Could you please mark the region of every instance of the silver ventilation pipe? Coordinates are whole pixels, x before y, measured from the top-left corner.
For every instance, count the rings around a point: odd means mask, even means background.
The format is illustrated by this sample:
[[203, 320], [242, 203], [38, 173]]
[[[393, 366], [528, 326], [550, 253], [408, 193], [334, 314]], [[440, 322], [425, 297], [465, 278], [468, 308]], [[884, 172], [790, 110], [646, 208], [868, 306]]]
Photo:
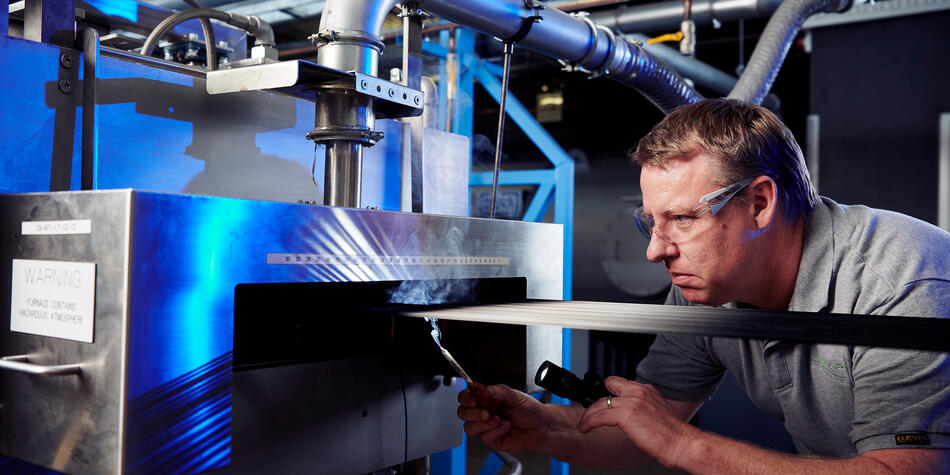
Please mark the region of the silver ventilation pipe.
[[[372, 146], [380, 137], [380, 133], [374, 132], [375, 116], [370, 98], [342, 87], [328, 85], [317, 90], [315, 128], [307, 137], [325, 145], [324, 205], [360, 208], [362, 155], [364, 146]], [[319, 31], [313, 40], [317, 47], [317, 59], [320, 64], [343, 71], [353, 71], [376, 76], [379, 56], [383, 49], [383, 43], [379, 34], [385, 18], [398, 0], [328, 0], [321, 17]]]
[[728, 97], [760, 104], [768, 93], [788, 52], [801, 26], [810, 15], [819, 12], [841, 12], [847, 10], [852, 4], [851, 0], [786, 0], [776, 11], [769, 21], [760, 38], [745, 70]]
[[661, 43], [648, 45], [649, 36], [637, 33], [626, 35], [626, 39], [640, 41], [649, 53], [673, 67], [682, 75], [694, 81], [696, 85], [702, 86], [719, 94], [726, 95], [734, 88], [738, 78], [699, 60], [693, 57], [683, 55], [677, 48], [672, 48]]
[[[552, 8], [539, 11], [544, 20], [533, 25], [527, 35], [518, 42], [518, 46], [561, 60], [633, 87], [666, 113], [677, 106], [698, 101], [703, 98], [677, 74], [675, 70], [646, 52], [639, 43], [628, 42], [608, 29], [598, 26], [587, 17], [569, 14]], [[463, 2], [448, 0], [419, 0], [417, 5], [424, 10], [445, 19], [504, 40], [515, 36], [522, 27], [524, 19], [536, 14], [536, 10], [527, 8], [524, 0], [495, 0], [476, 2]]]
[[[646, 45], [649, 37], [642, 34], [628, 34], [624, 36], [629, 40], [636, 40], [641, 42], [649, 53], [673, 67], [679, 74], [694, 81], [695, 85], [704, 87], [719, 95], [725, 96], [729, 94], [737, 84], [738, 78], [720, 70], [691, 56], [684, 56], [678, 49], [660, 44]], [[768, 94], [761, 104], [774, 112], [779, 112], [781, 106], [781, 100], [773, 94]]]
[[[602, 26], [624, 33], [651, 32], [670, 30], [679, 30], [684, 13], [682, 0], [672, 0], [631, 6], [622, 6], [613, 10], [590, 14], [590, 19]], [[693, 0], [690, 11], [692, 20], [699, 26], [712, 25], [714, 21], [725, 22], [743, 19], [762, 18], [767, 17], [777, 10], [783, 0]]]
[[[666, 113], [680, 105], [699, 101], [702, 97], [671, 68], [644, 51], [639, 43], [626, 41], [608, 29], [597, 26], [586, 17], [572, 15], [553, 8], [540, 10], [543, 20], [533, 25], [518, 45], [634, 87]], [[319, 91], [321, 98], [317, 101], [316, 126], [310, 137], [326, 144], [325, 205], [358, 207], [362, 147], [372, 145], [379, 137], [372, 133], [375, 118], [369, 100], [343, 90], [329, 87]], [[399, 0], [327, 0], [321, 19], [318, 34], [314, 36], [320, 64], [337, 69], [376, 75], [379, 55], [383, 46], [380, 35], [383, 20]], [[416, 0], [413, 5], [435, 15], [504, 40], [515, 37], [526, 26], [524, 21], [540, 12], [524, 0]]]

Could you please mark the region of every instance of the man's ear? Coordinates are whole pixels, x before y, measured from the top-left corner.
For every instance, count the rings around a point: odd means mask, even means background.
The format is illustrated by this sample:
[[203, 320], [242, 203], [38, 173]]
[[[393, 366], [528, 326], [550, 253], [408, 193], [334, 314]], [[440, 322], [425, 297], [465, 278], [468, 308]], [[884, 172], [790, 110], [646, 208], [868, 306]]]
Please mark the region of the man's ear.
[[777, 185], [770, 177], [762, 175], [752, 181], [748, 187], [751, 200], [751, 205], [752, 217], [758, 230], [763, 230], [768, 229], [772, 222], [778, 215]]

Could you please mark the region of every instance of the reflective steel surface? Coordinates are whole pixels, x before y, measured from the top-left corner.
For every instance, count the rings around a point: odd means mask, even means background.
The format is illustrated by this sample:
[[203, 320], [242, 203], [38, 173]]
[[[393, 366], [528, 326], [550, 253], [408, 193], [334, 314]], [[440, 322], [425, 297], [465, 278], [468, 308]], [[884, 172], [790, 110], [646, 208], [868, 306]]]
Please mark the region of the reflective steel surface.
[[[42, 378], [0, 370], [0, 453], [71, 473], [194, 473], [224, 466], [232, 473], [294, 473], [298, 467], [316, 467], [309, 473], [341, 473], [372, 470], [454, 446], [461, 436], [453, 408], [456, 389], [389, 359], [344, 359], [233, 373], [235, 289], [240, 284], [389, 281], [505, 277], [526, 277], [527, 298], [560, 299], [562, 231], [558, 225], [413, 214], [121, 190], [108, 191], [0, 195], [0, 227], [7, 236], [0, 243], [0, 260], [8, 271], [0, 273], [0, 304], [9, 307], [12, 258], [96, 262], [97, 276], [94, 343], [89, 344], [10, 332], [8, 312], [0, 323], [0, 343], [4, 356], [28, 354], [31, 362], [49, 365], [80, 363], [82, 374]], [[20, 236], [22, 221], [91, 219], [92, 233], [84, 235]], [[560, 329], [521, 330], [521, 334], [540, 335], [541, 343], [522, 336], [516, 352], [533, 346], [537, 359], [560, 359]], [[267, 433], [280, 425], [259, 425], [261, 417], [273, 423], [279, 417], [296, 417], [295, 432], [285, 433], [302, 446], [267, 446]], [[363, 320], [319, 310], [327, 305], [313, 301], [313, 319], [326, 319], [327, 328], [352, 328], [349, 336], [359, 341]], [[366, 402], [355, 421], [337, 420], [343, 407], [355, 408]], [[352, 456], [343, 456], [341, 447], [367, 443]], [[309, 400], [310, 410], [280, 414], [280, 407], [305, 407]], [[527, 362], [525, 380], [531, 381], [536, 364]], [[286, 459], [284, 465], [264, 464], [276, 456]], [[374, 436], [359, 439], [340, 430]]]

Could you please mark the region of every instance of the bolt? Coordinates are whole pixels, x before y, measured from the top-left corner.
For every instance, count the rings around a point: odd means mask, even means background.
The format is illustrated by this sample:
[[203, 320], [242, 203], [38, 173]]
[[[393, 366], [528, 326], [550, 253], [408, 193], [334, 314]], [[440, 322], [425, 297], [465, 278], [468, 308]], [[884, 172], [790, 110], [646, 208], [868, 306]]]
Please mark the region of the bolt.
[[415, 105], [420, 105], [421, 101], [420, 97], [418, 96], [414, 96], [413, 101]]
[[72, 59], [71, 55], [65, 53], [60, 56], [60, 63], [63, 67], [68, 69], [71, 68], [72, 64]]
[[368, 81], [364, 79], [363, 81], [362, 79], [360, 85], [362, 90], [363, 88], [364, 90], [368, 88]]
[[394, 97], [395, 94], [395, 90], [392, 88], [390, 88], [388, 92], [389, 93], [389, 97]]
[[65, 94], [70, 94], [72, 91], [72, 86], [70, 81], [66, 79], [63, 79], [59, 81], [58, 85], [60, 90]]

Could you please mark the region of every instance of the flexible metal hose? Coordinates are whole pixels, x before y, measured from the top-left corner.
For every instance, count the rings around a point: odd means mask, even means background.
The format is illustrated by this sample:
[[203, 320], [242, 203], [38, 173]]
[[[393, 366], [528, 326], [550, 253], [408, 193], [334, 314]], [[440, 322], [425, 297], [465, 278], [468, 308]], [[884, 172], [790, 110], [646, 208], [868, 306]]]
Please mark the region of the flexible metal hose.
[[216, 19], [245, 30], [250, 34], [254, 36], [256, 45], [275, 45], [274, 33], [269, 24], [253, 16], [248, 16], [207, 8], [179, 12], [168, 17], [157, 25], [147, 38], [141, 49], [141, 53], [146, 56], [150, 56], [158, 40], [162, 37], [172, 28], [182, 22], [196, 18], [207, 18]]
[[[216, 42], [213, 29], [209, 19], [205, 18], [199, 18], [205, 42], [206, 52], [206, 67], [210, 70], [217, 70], [217, 61]], [[196, 0], [185, 0], [185, 3], [194, 9], [200, 9], [205, 7], [201, 3]]]
[[808, 17], [820, 11], [836, 12], [846, 10], [852, 2], [845, 0], [787, 0], [781, 4], [770, 19], [761, 37], [745, 70], [728, 97], [760, 104], [768, 93], [801, 26]]
[[623, 40], [618, 37], [618, 47], [616, 52], [610, 63], [620, 63], [618, 69], [608, 69], [606, 76], [632, 87], [642, 94], [662, 111], [667, 114], [679, 106], [700, 101], [704, 98], [680, 76], [672, 67], [658, 59], [643, 49], [639, 44]]

